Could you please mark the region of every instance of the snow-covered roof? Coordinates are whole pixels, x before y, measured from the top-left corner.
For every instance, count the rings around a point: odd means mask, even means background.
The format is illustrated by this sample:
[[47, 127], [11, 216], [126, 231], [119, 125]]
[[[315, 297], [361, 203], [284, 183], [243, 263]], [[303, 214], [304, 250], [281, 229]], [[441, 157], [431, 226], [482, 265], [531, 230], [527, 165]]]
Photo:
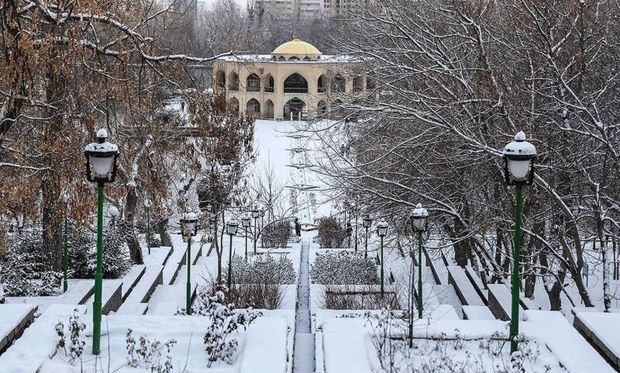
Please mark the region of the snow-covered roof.
[[234, 62], [257, 63], [266, 63], [289, 64], [298, 64], [343, 63], [349, 63], [362, 62], [358, 59], [349, 55], [322, 55], [320, 58], [311, 60], [292, 60], [280, 61], [273, 59], [272, 55], [264, 55], [241, 55], [225, 56], [218, 59], [219, 61]]

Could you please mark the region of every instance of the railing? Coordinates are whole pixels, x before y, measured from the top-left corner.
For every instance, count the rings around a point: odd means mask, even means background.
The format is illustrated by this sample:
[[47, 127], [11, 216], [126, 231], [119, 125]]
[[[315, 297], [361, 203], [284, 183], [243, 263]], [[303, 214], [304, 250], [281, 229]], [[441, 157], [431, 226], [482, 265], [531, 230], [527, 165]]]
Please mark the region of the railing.
[[307, 93], [308, 91], [307, 87], [302, 88], [298, 87], [285, 87], [284, 89], [284, 93]]

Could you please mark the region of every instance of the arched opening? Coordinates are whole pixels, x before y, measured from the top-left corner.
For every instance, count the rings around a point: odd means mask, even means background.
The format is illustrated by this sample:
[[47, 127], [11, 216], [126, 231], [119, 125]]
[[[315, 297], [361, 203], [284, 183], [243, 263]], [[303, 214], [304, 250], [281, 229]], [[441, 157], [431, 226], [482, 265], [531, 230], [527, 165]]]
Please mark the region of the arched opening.
[[271, 75], [267, 75], [264, 80], [264, 91], [267, 92], [273, 93], [274, 91], [274, 79]]
[[353, 92], [358, 93], [363, 91], [364, 86], [364, 82], [363, 77], [359, 76], [353, 78]]
[[284, 93], [308, 93], [308, 84], [305, 78], [301, 74], [295, 73], [286, 78], [284, 85]]
[[300, 58], [296, 56], [291, 56], [289, 59], [289, 61], [300, 61]]
[[247, 102], [246, 109], [246, 114], [255, 118], [260, 116], [260, 103], [255, 99], [251, 99]]
[[309, 57], [308, 56], [304, 57], [303, 61], [309, 61], [313, 60]]
[[284, 106], [283, 115], [284, 120], [307, 120], [307, 107], [304, 101], [296, 97], [294, 97], [287, 102]]
[[239, 101], [235, 98], [234, 97], [229, 100], [229, 110], [231, 113], [238, 114], [239, 112]]
[[342, 101], [337, 99], [332, 103], [331, 107], [331, 111], [330, 115], [332, 120], [333, 119], [338, 120], [343, 118], [344, 116], [344, 112], [343, 103]]
[[268, 119], [273, 119], [274, 117], [274, 105], [272, 101], [271, 100], [267, 100], [265, 104], [265, 106], [264, 117]]
[[328, 109], [327, 104], [324, 100], [320, 100], [317, 105], [317, 117], [321, 118], [325, 118], [327, 115]]
[[322, 75], [318, 78], [317, 87], [318, 85], [318, 90], [317, 88], [318, 93], [323, 93], [327, 92], [328, 88], [328, 79], [326, 75]]
[[286, 61], [286, 58], [284, 56], [280, 56], [278, 59], [278, 61]]
[[226, 79], [224, 71], [221, 71], [221, 70], [216, 73], [216, 84], [217, 88], [225, 88], [226, 86]]
[[248, 92], [260, 92], [260, 80], [259, 76], [255, 74], [252, 74], [247, 77], [246, 82], [246, 88]]
[[234, 72], [229, 75], [229, 84], [228, 88], [233, 91], [238, 91], [239, 89], [239, 78], [237, 74], [237, 73]]
[[334, 93], [344, 93], [345, 91], [346, 83], [345, 79], [342, 75], [338, 74], [337, 74], [332, 78], [331, 91]]

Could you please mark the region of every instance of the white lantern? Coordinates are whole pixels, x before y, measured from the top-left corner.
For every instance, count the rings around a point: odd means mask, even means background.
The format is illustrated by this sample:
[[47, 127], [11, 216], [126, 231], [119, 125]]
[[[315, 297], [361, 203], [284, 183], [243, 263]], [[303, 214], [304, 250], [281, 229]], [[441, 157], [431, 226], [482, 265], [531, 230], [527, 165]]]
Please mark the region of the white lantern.
[[102, 183], [114, 181], [116, 176], [117, 162], [117, 158], [119, 154], [118, 146], [107, 141], [108, 134], [104, 128], [97, 131], [97, 142], [88, 144], [85, 148], [84, 154], [85, 154], [87, 161], [87, 177], [88, 181]]
[[533, 181], [534, 173], [534, 168], [533, 161], [537, 155], [535, 146], [525, 140], [526, 136], [524, 132], [520, 131], [515, 136], [514, 141], [505, 146], [503, 153], [505, 164], [505, 180], [508, 185], [524, 184], [531, 185]]
[[427, 224], [427, 219], [429, 215], [428, 211], [427, 211], [419, 202], [411, 212], [410, 216], [412, 228], [415, 232], [416, 231], [422, 232], [426, 230]]

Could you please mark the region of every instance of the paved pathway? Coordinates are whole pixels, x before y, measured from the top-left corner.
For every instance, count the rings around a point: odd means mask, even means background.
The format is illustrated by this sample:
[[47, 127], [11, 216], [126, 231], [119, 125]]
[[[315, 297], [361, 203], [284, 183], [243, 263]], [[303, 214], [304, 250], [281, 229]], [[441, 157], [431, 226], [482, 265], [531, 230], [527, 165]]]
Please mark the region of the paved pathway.
[[[311, 373], [315, 371], [314, 350], [314, 335], [311, 331], [310, 309], [309, 304], [310, 299], [309, 272], [309, 251], [310, 243], [302, 241], [301, 248], [301, 255], [299, 276], [297, 297], [295, 339], [295, 345], [293, 357], [293, 373]], [[304, 239], [309, 241], [309, 238]]]

